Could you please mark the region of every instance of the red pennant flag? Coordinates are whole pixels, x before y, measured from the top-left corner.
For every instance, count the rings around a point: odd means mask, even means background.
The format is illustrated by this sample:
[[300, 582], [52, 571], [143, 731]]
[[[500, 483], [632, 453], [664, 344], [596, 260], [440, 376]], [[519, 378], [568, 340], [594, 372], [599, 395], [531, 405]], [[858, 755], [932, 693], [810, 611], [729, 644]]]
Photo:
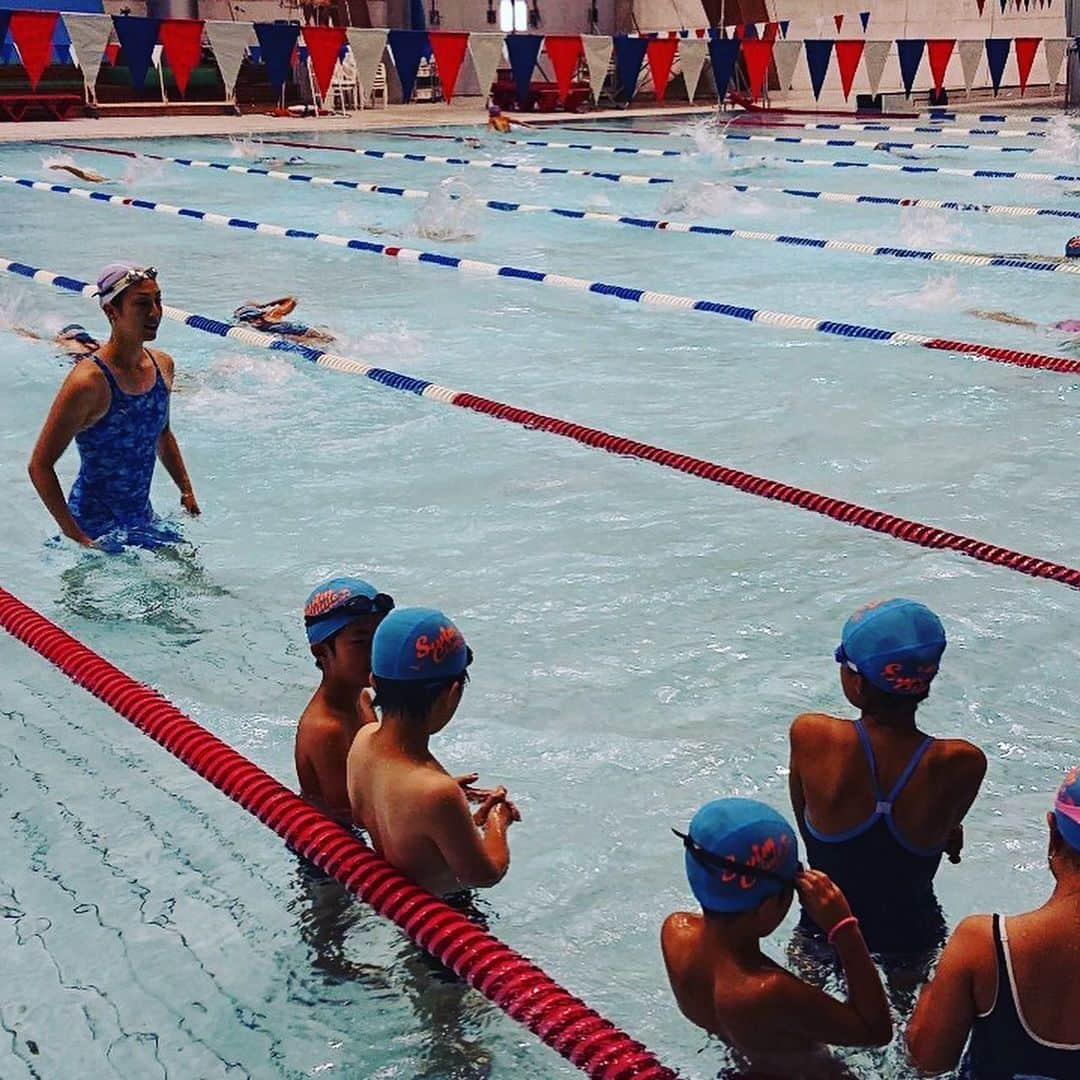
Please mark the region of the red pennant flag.
[[36, 90], [44, 70], [51, 60], [53, 50], [52, 39], [58, 16], [56, 11], [16, 11], [11, 12], [9, 30], [13, 42], [17, 47], [21, 61], [27, 73], [32, 89]]
[[779, 21], [772, 21], [766, 23], [764, 36], [765, 40], [771, 41], [775, 41], [779, 35], [780, 25]]
[[927, 52], [933, 80], [935, 92], [941, 92], [945, 78], [946, 70], [955, 46], [955, 39], [928, 39], [927, 44]]
[[1042, 39], [1033, 37], [1016, 37], [1015, 44], [1021, 94], [1024, 94], [1037, 49]]
[[854, 78], [864, 51], [864, 39], [857, 39], [853, 40], [836, 40], [835, 49], [844, 97], [848, 100], [852, 87]]
[[662, 40], [658, 39], [652, 39], [647, 46], [646, 55], [656, 94], [657, 103], [662, 103], [674, 61], [678, 43], [677, 39]]
[[347, 41], [345, 27], [306, 25], [302, 30], [304, 42], [307, 48], [314, 79], [320, 95], [325, 102], [341, 50]]
[[976, 0], [979, 15], [981, 16], [983, 13], [985, 4], [985, 0]]
[[428, 37], [436, 63], [443, 96], [447, 104], [451, 103], [460, 71], [468, 46], [469, 34], [462, 32], [429, 32]]
[[755, 100], [761, 97], [765, 78], [773, 52], [773, 42], [759, 39], [745, 39], [742, 43], [742, 52], [748, 76], [750, 98]]
[[105, 47], [104, 58], [110, 66], [115, 66], [120, 50], [120, 46], [118, 42], [110, 42]]
[[844, 19], [844, 14], [840, 13], [834, 15], [834, 21], [836, 28], [837, 33], [840, 33], [841, 31]]
[[544, 47], [552, 64], [558, 91], [558, 99], [560, 103], [564, 102], [568, 94], [583, 53], [583, 45], [579, 35], [547, 35], [544, 40]]
[[735, 25], [735, 38], [741, 40], [745, 38], [745, 24], [740, 23]]
[[203, 28], [203, 20], [178, 19], [169, 18], [161, 20], [159, 28], [159, 41], [163, 48], [164, 57], [172, 71], [181, 95], [185, 95], [190, 75], [201, 59], [201, 47]]

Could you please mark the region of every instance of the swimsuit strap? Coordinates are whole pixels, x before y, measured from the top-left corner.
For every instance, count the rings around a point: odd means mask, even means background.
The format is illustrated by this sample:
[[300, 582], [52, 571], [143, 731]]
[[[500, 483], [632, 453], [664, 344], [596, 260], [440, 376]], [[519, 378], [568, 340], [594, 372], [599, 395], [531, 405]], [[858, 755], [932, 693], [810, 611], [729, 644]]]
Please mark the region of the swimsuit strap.
[[100, 358], [95, 352], [90, 357], [105, 376], [112, 393], [118, 392], [123, 393], [120, 389], [115, 377], [107, 365]]
[[889, 793], [885, 801], [888, 807], [883, 811], [890, 815], [892, 806], [911, 777], [934, 740], [933, 736], [927, 736], [912, 755], [893, 788]]
[[876, 766], [876, 761], [869, 735], [861, 719], [855, 719], [854, 724], [867, 760], [873, 792], [878, 806], [877, 811], [881, 813], [882, 795], [877, 777]]

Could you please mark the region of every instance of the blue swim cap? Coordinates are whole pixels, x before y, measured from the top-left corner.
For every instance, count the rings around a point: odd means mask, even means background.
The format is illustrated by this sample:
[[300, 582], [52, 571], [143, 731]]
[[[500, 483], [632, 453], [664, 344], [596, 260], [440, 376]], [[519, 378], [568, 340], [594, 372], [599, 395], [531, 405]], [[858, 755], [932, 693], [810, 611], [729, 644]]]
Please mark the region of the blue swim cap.
[[1075, 236], [1066, 241], [1065, 253], [1066, 258], [1080, 258], [1080, 236]]
[[1074, 851], [1080, 852], [1080, 765], [1071, 769], [1060, 788], [1055, 799], [1054, 812], [1056, 824], [1063, 839]]
[[798, 841], [790, 825], [780, 814], [760, 801], [742, 798], [723, 798], [706, 803], [694, 816], [684, 839], [686, 873], [692, 891], [704, 910], [723, 913], [737, 913], [751, 910], [768, 898], [779, 894], [791, 885], [798, 870]]
[[419, 608], [396, 609], [381, 622], [374, 636], [372, 650], [372, 672], [375, 676], [395, 681], [434, 682], [452, 679], [464, 672], [471, 661], [471, 653], [461, 632], [447, 616], [437, 609]]
[[357, 618], [392, 611], [395, 601], [389, 596], [379, 592], [369, 583], [361, 579], [343, 576], [330, 579], [317, 586], [309, 596], [304, 606], [304, 621], [309, 644], [318, 644], [328, 639]]
[[844, 625], [841, 643], [835, 653], [835, 659], [864, 677], [880, 690], [890, 694], [909, 696], [925, 694], [937, 672], [946, 644], [945, 630], [939, 618], [923, 604], [902, 597], [888, 600], [871, 602], [854, 613]]

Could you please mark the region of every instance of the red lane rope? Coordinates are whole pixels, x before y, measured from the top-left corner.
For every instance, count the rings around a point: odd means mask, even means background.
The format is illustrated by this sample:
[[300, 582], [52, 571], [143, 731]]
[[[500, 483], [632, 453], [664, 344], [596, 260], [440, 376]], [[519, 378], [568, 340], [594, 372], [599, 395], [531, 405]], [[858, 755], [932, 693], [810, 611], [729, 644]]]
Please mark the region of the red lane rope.
[[276, 780], [177, 709], [159, 693], [133, 679], [0, 587], [0, 625], [146, 734], [277, 833], [294, 849], [402, 929], [410, 938], [586, 1074], [599, 1080], [675, 1080], [676, 1075], [648, 1050], [569, 993], [537, 967], [451, 907], [414, 885], [343, 827], [309, 806]]

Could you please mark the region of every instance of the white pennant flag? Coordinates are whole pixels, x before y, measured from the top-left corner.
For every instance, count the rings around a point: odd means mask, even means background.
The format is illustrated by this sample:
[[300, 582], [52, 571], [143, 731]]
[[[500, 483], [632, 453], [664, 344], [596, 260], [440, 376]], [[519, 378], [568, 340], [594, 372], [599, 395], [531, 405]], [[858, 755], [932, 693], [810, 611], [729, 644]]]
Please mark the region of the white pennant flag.
[[791, 85], [803, 46], [801, 41], [779, 39], [773, 43], [773, 57], [778, 77], [780, 92], [790, 91]]
[[62, 17], [71, 41], [71, 48], [82, 72], [89, 100], [95, 101], [94, 88], [102, 64], [104, 52], [113, 26], [111, 17], [106, 15], [90, 14], [64, 13]]
[[957, 42], [957, 49], [959, 53], [966, 91], [970, 92], [974, 83], [985, 49], [985, 42], [981, 40], [962, 39]]
[[587, 65], [589, 72], [589, 80], [594, 100], [598, 100], [607, 75], [613, 48], [613, 40], [610, 36], [594, 35], [581, 35]]
[[885, 65], [892, 45], [891, 41], [869, 40], [865, 42], [863, 54], [863, 61], [869, 84], [871, 97], [878, 94]]
[[486, 100], [490, 95], [499, 65], [503, 62], [505, 38], [503, 34], [490, 32], [470, 33], [468, 47], [480, 94]]
[[1044, 45], [1049, 75], [1049, 81], [1055, 89], [1059, 82], [1059, 78], [1069, 43], [1069, 39], [1048, 38], [1044, 40]]
[[367, 97], [371, 97], [373, 82], [379, 65], [382, 61], [386, 45], [388, 33], [386, 29], [370, 29], [348, 28], [347, 38], [356, 66], [356, 77]]
[[233, 97], [238, 74], [248, 46], [257, 43], [252, 24], [215, 20], [208, 20], [205, 24], [206, 34], [220, 71], [228, 99]]
[[707, 42], [701, 39], [693, 38], [681, 39], [678, 48], [680, 64], [686, 87], [689, 102], [693, 103], [700, 81], [702, 71], [707, 55]]

